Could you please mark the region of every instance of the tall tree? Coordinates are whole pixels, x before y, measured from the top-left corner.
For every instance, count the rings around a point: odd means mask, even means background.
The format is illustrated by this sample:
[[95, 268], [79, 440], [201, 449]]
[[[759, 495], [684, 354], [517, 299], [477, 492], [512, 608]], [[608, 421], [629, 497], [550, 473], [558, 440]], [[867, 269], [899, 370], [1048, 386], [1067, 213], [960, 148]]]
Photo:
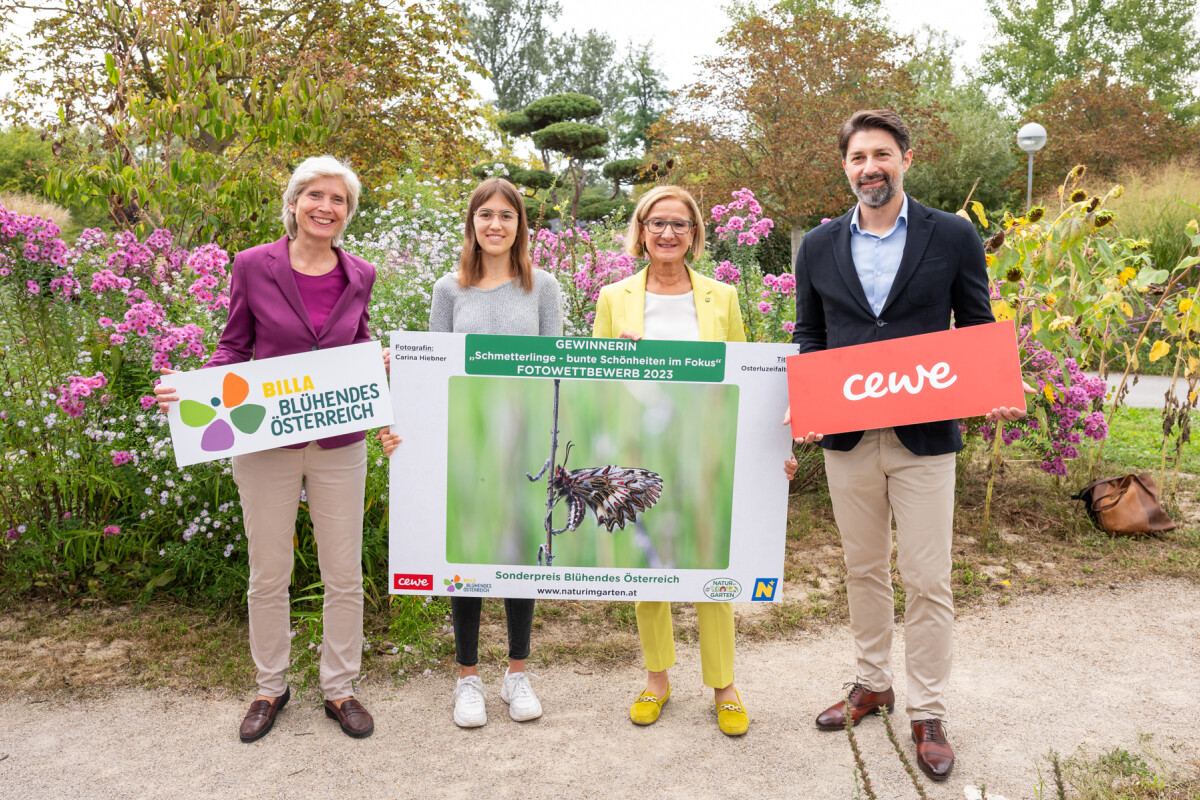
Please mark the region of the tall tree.
[[[369, 174], [374, 167], [419, 158], [435, 168], [459, 169], [474, 160], [471, 131], [477, 121], [467, 72], [480, 70], [466, 50], [466, 23], [456, 5], [449, 0], [412, 4], [397, 0], [347, 0], [335, 4], [311, 0], [242, 0], [237, 7], [238, 32], [254, 31], [255, 48], [238, 53], [227, 72], [217, 68], [213, 79], [232, 88], [255, 77], [280, 85], [318, 73], [341, 90], [344, 127], [334, 146]], [[2, 105], [11, 119], [47, 127], [92, 125], [104, 129], [134, 94], [153, 102], [171, 96], [165, 78], [171, 38], [146, 35], [146, 24], [178, 36], [185, 27], [216, 23], [219, 3], [181, 0], [79, 0], [58, 4], [52, 1], [36, 5], [32, 30], [26, 35], [11, 29], [0, 35], [0, 54], [7, 51], [16, 90]], [[121, 66], [120, 96], [105, 67], [106, 56]], [[28, 7], [22, 0], [0, 0], [0, 17]]]
[[1019, 166], [1014, 145], [1015, 123], [1005, 117], [998, 106], [992, 102], [978, 77], [956, 83], [952, 60], [959, 43], [945, 34], [927, 28], [918, 39], [918, 53], [905, 67], [918, 86], [918, 103], [935, 111], [950, 133], [951, 144], [941, 148], [937, 158], [917, 157], [904, 182], [906, 190], [923, 204], [949, 211], [959, 209], [974, 187], [971, 197], [991, 210], [1007, 207], [1014, 193], [1009, 178]]
[[550, 63], [547, 54], [551, 48], [552, 37], [546, 27], [546, 20], [556, 18], [562, 9], [556, 0], [478, 0], [467, 12], [467, 23], [470, 36], [470, 48], [476, 60], [489, 74], [497, 96], [496, 107], [507, 112], [515, 112], [543, 94]]
[[575, 93], [587, 95], [596, 99], [606, 111], [615, 107], [621, 100], [624, 89], [624, 72], [622, 62], [617, 56], [617, 45], [613, 38], [593, 29], [581, 35], [569, 33], [553, 41], [555, 54], [547, 78], [546, 88], [548, 93]]
[[612, 115], [615, 131], [613, 140], [614, 148], [619, 152], [640, 156], [651, 148], [650, 128], [661, 118], [670, 98], [670, 92], [666, 87], [666, 76], [654, 66], [653, 54], [650, 45], [639, 49], [631, 44], [624, 62], [625, 80], [622, 96]]
[[1044, 193], [1059, 185], [1068, 171], [1077, 164], [1086, 164], [1092, 177], [1109, 182], [1164, 162], [1185, 153], [1194, 154], [1200, 146], [1200, 131], [1194, 126], [1185, 126], [1159, 105], [1151, 101], [1144, 87], [1106, 81], [1097, 75], [1086, 80], [1071, 79], [1061, 82], [1044, 102], [1028, 110], [1024, 118], [1041, 123], [1049, 133], [1045, 149], [1036, 155], [1035, 192]]
[[652, 129], [664, 141], [663, 151], [674, 150], [686, 178], [709, 198], [722, 198], [743, 186], [753, 186], [758, 198], [775, 218], [803, 228], [843, 210], [852, 202], [835, 144], [838, 125], [857, 109], [890, 107], [904, 117], [914, 134], [914, 146], [924, 157], [936, 157], [936, 149], [948, 143], [944, 126], [932, 111], [918, 104], [917, 87], [903, 66], [912, 48], [892, 34], [883, 21], [838, 13], [823, 4], [787, 2], [765, 12], [743, 12], [720, 41], [723, 53], [703, 62], [704, 79], [682, 89], [678, 106]]
[[1094, 77], [1147, 87], [1151, 99], [1167, 108], [1180, 120], [1193, 119], [1200, 110], [1196, 89], [1200, 68], [1200, 40], [1193, 22], [1198, 0], [993, 0], [987, 2], [996, 26], [997, 40], [983, 55], [983, 74], [992, 85], [1003, 88], [1022, 110], [1046, 101], [1061, 80], [1087, 81]]

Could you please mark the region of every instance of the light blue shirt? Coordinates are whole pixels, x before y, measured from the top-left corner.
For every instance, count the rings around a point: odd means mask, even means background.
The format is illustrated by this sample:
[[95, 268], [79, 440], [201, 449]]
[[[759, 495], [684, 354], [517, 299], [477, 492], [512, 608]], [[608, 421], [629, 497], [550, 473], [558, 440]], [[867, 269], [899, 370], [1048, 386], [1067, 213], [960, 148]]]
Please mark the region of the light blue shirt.
[[859, 205], [855, 206], [851, 220], [851, 248], [854, 265], [869, 304], [875, 315], [879, 316], [890, 292], [900, 265], [907, 236], [908, 199], [905, 193], [899, 215], [894, 226], [881, 236], [859, 229]]

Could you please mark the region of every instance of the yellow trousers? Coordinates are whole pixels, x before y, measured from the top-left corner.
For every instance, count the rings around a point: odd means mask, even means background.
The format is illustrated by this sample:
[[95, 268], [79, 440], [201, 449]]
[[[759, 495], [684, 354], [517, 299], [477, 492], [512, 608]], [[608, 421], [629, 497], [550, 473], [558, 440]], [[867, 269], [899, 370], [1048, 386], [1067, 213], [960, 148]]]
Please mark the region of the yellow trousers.
[[[731, 603], [695, 603], [698, 620], [703, 683], [718, 690], [734, 683], [734, 650], [735, 630], [733, 609]], [[676, 654], [671, 611], [669, 602], [635, 602], [637, 623], [646, 669], [652, 672], [664, 671], [676, 664]]]

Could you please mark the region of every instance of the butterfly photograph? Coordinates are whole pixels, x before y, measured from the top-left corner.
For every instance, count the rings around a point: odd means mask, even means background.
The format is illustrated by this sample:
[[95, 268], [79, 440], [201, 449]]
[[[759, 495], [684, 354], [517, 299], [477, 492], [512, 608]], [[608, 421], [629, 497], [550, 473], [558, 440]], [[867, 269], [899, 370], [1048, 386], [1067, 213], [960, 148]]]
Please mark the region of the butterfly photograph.
[[725, 569], [729, 562], [739, 387], [721, 384], [670, 384], [661, 382], [565, 380], [556, 383], [551, 380], [457, 375], [449, 380], [446, 560], [450, 563], [569, 567]]

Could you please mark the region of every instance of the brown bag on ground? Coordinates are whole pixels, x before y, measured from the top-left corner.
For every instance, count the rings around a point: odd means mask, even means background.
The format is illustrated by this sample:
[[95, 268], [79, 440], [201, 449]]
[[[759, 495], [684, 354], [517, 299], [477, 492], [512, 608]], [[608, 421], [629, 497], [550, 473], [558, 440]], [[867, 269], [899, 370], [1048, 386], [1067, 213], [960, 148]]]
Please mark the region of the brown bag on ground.
[[1159, 504], [1159, 489], [1149, 472], [1138, 475], [1130, 474], [1125, 476], [1096, 480], [1071, 497], [1083, 501], [1090, 517], [1097, 527], [1109, 533], [1126, 534], [1143, 534], [1173, 530], [1177, 526]]

